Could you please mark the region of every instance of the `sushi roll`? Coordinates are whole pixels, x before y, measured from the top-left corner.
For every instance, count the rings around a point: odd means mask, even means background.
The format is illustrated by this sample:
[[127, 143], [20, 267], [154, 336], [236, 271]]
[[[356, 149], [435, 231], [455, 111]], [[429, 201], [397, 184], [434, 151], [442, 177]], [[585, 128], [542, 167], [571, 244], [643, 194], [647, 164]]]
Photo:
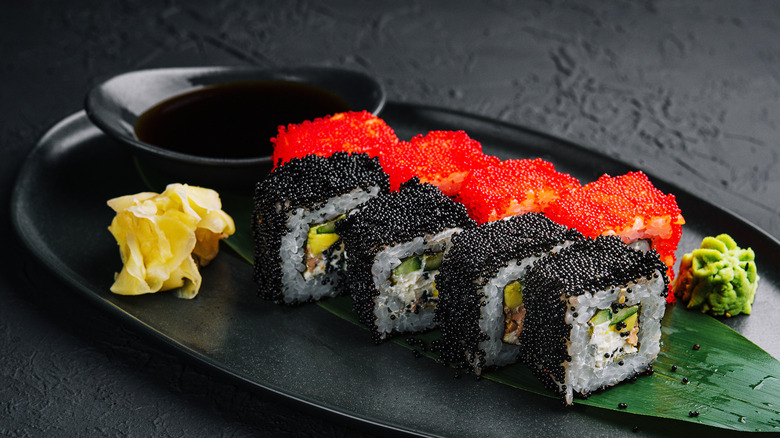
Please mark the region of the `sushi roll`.
[[395, 333], [409, 333], [423, 331], [434, 327], [433, 319], [438, 293], [434, 281], [444, 253], [449, 246], [453, 235], [476, 225], [468, 216], [464, 207], [448, 198], [436, 187], [413, 178], [400, 186], [399, 191], [374, 198], [345, 219], [336, 224], [336, 232], [342, 236], [348, 257], [348, 281], [355, 308], [361, 322], [371, 330], [373, 341], [380, 343]]
[[399, 141], [393, 129], [380, 118], [367, 111], [350, 111], [286, 126], [280, 126], [276, 137], [270, 139], [274, 145], [272, 160], [275, 166], [280, 166], [294, 158], [301, 158], [311, 154], [322, 156], [329, 156], [336, 152], [365, 153], [372, 157], [378, 156], [381, 149], [395, 145]]
[[567, 405], [572, 404], [574, 396], [586, 397], [594, 391], [601, 390], [652, 371], [652, 364], [660, 350], [661, 320], [664, 315], [669, 282], [665, 266], [654, 251], [640, 251], [625, 245], [618, 236], [601, 236], [596, 238], [577, 241], [566, 248], [539, 261], [526, 276], [524, 294], [526, 311], [522, 359], [547, 388], [559, 394]]
[[481, 144], [462, 131], [432, 131], [425, 135], [420, 134], [415, 136], [408, 142], [400, 142], [394, 145], [386, 144], [380, 149], [380, 157], [383, 168], [390, 176], [391, 190], [395, 191], [404, 182], [415, 176], [422, 182], [426, 182], [437, 186], [446, 196], [455, 197], [460, 190], [463, 183], [471, 171], [499, 162], [498, 158], [483, 153]]
[[581, 187], [579, 181], [570, 175], [556, 171], [553, 164], [540, 158], [526, 159], [507, 160], [474, 170], [465, 180], [461, 189], [457, 194], [456, 200], [464, 204], [472, 217], [480, 224], [518, 214], [544, 211], [548, 205], [566, 193]]
[[436, 343], [442, 359], [479, 375], [484, 368], [502, 366], [516, 362], [519, 358], [525, 313], [523, 285], [525, 276], [533, 263], [552, 251], [556, 251], [583, 237], [580, 233], [557, 224], [538, 213], [529, 213], [485, 224], [465, 231], [453, 237], [452, 246], [446, 255], [436, 280], [440, 296], [435, 318], [439, 325], [442, 338]]
[[[603, 175], [597, 180], [587, 184], [578, 190], [574, 190], [562, 196], [550, 205], [544, 212], [554, 221], [577, 229], [586, 236], [591, 237], [602, 235], [619, 235], [626, 244], [630, 244], [640, 249], [655, 249], [661, 259], [667, 266], [667, 274], [670, 279], [674, 278], [675, 253], [682, 234], [682, 226], [685, 222], [674, 195], [663, 193], [653, 185], [644, 173], [637, 171], [614, 177]], [[674, 294], [668, 294], [668, 302], [674, 302]]]
[[389, 190], [388, 176], [382, 171], [377, 158], [371, 158], [365, 154], [352, 154], [338, 152], [327, 158], [315, 155], [292, 159], [283, 166], [276, 168], [262, 181], [257, 184], [254, 197], [254, 208], [252, 228], [254, 241], [254, 279], [259, 285], [259, 297], [285, 304], [297, 304], [339, 294], [341, 282], [344, 276], [344, 258], [342, 241], [335, 231], [335, 224], [351, 210]]

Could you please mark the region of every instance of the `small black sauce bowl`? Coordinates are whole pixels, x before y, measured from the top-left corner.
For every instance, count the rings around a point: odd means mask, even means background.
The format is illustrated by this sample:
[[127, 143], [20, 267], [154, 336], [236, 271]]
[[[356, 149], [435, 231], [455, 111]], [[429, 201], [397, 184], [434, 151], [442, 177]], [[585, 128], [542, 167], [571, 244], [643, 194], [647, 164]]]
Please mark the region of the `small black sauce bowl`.
[[248, 66], [227, 66], [223, 67], [197, 67], [139, 70], [118, 75], [98, 84], [89, 91], [85, 99], [86, 112], [91, 121], [109, 136], [130, 147], [144, 169], [154, 172], [156, 179], [184, 183], [217, 189], [251, 192], [256, 182], [262, 179], [272, 168], [271, 156], [244, 158], [218, 158], [193, 155], [170, 150], [140, 141], [135, 134], [135, 126], [139, 116], [155, 105], [169, 98], [204, 87], [244, 81], [279, 81], [303, 83], [321, 88], [336, 94], [347, 102], [351, 111], [368, 111], [377, 115], [384, 106], [386, 98], [383, 86], [373, 78], [363, 73], [345, 69], [326, 67], [296, 67], [272, 69]]

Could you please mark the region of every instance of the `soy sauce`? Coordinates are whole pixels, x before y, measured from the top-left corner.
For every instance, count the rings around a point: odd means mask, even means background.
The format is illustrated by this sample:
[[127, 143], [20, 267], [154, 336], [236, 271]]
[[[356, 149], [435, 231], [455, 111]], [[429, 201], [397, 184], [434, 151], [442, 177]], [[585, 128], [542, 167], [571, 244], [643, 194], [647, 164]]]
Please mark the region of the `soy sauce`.
[[212, 158], [246, 158], [267, 156], [272, 154], [271, 138], [277, 135], [279, 126], [295, 123], [349, 110], [349, 104], [339, 96], [327, 90], [307, 84], [271, 80], [237, 82], [205, 87], [170, 98], [154, 106], [141, 115], [135, 125], [136, 136], [141, 141], [177, 152]]

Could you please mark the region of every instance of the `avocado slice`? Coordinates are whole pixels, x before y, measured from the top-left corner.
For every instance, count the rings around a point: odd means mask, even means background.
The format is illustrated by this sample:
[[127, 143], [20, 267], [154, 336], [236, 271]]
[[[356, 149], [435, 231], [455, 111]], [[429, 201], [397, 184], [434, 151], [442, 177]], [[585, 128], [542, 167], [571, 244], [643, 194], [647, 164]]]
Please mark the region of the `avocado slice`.
[[444, 255], [442, 251], [441, 253], [437, 253], [423, 256], [424, 260], [424, 271], [430, 271], [439, 269], [439, 268], [443, 260]]
[[590, 320], [589, 322], [591, 326], [596, 326], [608, 321], [612, 320], [612, 313], [610, 309], [602, 309], [597, 312]]
[[413, 256], [405, 260], [397, 267], [393, 271], [393, 276], [399, 276], [404, 275], [420, 270], [422, 267], [421, 258], [417, 256]]
[[315, 228], [309, 229], [308, 240], [308, 248], [312, 255], [318, 255], [334, 244], [340, 238], [336, 233], [318, 234]]
[[335, 223], [345, 217], [345, 215], [341, 215], [335, 219], [325, 223], [314, 226], [310, 228], [307, 236], [308, 240], [307, 245], [312, 255], [318, 255], [334, 244], [340, 238], [335, 232]]
[[523, 305], [523, 293], [522, 295], [523, 284], [518, 280], [512, 282], [507, 284], [504, 288], [504, 305], [511, 309], [517, 309]]
[[638, 313], [633, 313], [633, 314], [629, 316], [625, 319], [622, 321], [626, 324], [625, 331], [630, 332], [633, 330], [636, 325], [638, 318]]

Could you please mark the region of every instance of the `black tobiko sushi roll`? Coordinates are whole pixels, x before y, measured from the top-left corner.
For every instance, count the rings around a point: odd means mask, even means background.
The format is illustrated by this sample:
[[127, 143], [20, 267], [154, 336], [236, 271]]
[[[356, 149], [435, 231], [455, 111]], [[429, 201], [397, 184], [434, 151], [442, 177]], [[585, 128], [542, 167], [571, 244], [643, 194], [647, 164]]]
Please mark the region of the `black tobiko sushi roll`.
[[336, 224], [336, 231], [343, 238], [348, 258], [348, 282], [356, 311], [362, 323], [369, 327], [375, 342], [380, 343], [392, 334], [416, 332], [432, 328], [435, 305], [438, 300], [438, 293], [434, 280], [445, 251], [449, 246], [451, 237], [458, 232], [476, 225], [468, 216], [464, 206], [451, 200], [436, 187], [412, 178], [397, 191], [374, 198]]
[[583, 237], [580, 233], [555, 223], [538, 213], [529, 213], [483, 224], [454, 236], [451, 248], [446, 254], [436, 281], [439, 292], [439, 303], [436, 310], [436, 319], [441, 331], [439, 350], [445, 362], [454, 363], [479, 375], [485, 367], [503, 366], [518, 361], [525, 314], [524, 299], [524, 277], [535, 261]]
[[327, 158], [314, 155], [292, 159], [282, 166], [276, 168], [256, 186], [252, 227], [254, 242], [254, 278], [259, 286], [259, 297], [280, 303], [297, 304], [339, 294], [341, 290], [339, 286], [344, 276], [344, 252], [340, 237], [335, 231], [335, 224], [354, 208], [389, 190], [389, 182], [377, 159], [364, 154], [351, 154], [339, 152]]
[[526, 312], [523, 340], [522, 359], [547, 387], [561, 395], [566, 404], [572, 404], [574, 395], [585, 396], [596, 390], [604, 389], [652, 370], [652, 364], [660, 350], [661, 323], [665, 310], [668, 281], [665, 265], [654, 250], [645, 252], [630, 248], [616, 236], [600, 236], [594, 239], [576, 241], [566, 248], [539, 261], [525, 278]]

